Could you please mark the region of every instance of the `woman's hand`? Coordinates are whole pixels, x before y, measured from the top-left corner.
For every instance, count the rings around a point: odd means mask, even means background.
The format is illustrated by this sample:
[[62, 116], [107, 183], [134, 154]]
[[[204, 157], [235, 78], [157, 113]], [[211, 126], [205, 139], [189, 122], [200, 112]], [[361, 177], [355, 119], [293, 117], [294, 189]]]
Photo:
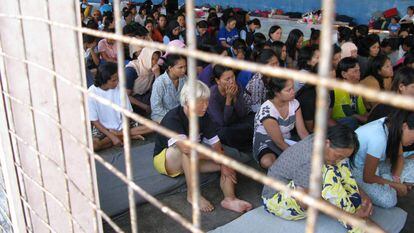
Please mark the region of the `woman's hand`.
[[389, 185], [397, 191], [397, 195], [399, 196], [403, 196], [407, 195], [408, 191], [408, 186], [406, 184], [398, 183], [393, 183]]

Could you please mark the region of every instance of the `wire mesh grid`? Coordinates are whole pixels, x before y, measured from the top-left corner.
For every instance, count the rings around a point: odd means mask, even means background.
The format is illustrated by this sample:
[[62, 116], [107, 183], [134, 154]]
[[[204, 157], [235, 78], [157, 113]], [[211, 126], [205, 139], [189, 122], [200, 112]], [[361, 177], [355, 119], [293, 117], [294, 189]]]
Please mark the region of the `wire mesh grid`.
[[[320, 173], [322, 162], [322, 144], [317, 142], [324, 142], [326, 127], [326, 102], [327, 88], [339, 88], [348, 92], [405, 109], [414, 109], [413, 98], [385, 92], [380, 92], [358, 85], [349, 84], [342, 81], [328, 79], [331, 56], [331, 33], [332, 17], [323, 17], [321, 48], [322, 52], [318, 75], [308, 74], [290, 70], [276, 68], [245, 61], [236, 61], [230, 58], [225, 58], [195, 50], [194, 9], [193, 1], [186, 1], [188, 47], [183, 49], [123, 36], [120, 28], [119, 1], [114, 1], [116, 25], [116, 33], [112, 34], [54, 22], [48, 19], [17, 15], [0, 14], [1, 17], [23, 20], [43, 22], [50, 27], [58, 27], [70, 29], [77, 32], [116, 40], [119, 52], [123, 42], [141, 46], [146, 46], [187, 56], [189, 60], [189, 80], [192, 87], [195, 83], [195, 59], [211, 62], [235, 68], [241, 68], [274, 77], [289, 79], [310, 83], [318, 86], [316, 122], [315, 133], [314, 159], [312, 169], [310, 195], [298, 190], [289, 189], [284, 183], [268, 177], [252, 168], [224, 156], [196, 142], [197, 128], [195, 114], [190, 114], [190, 131], [192, 136], [188, 139], [183, 140], [178, 134], [126, 109], [125, 94], [125, 75], [123, 71], [123, 53], [118, 54], [118, 68], [122, 93], [122, 106], [117, 105], [103, 98], [90, 93], [83, 86], [73, 83], [62, 74], [57, 73], [56, 70], [45, 67], [27, 59], [17, 57], [1, 52], [0, 55], [6, 59], [10, 59], [22, 62], [28, 66], [34, 66], [52, 75], [54, 83], [53, 92], [55, 97], [54, 102], [58, 102], [56, 80], [74, 88], [80, 93], [118, 111], [123, 114], [125, 147], [127, 174], [124, 174], [93, 151], [88, 144], [83, 143], [62, 124], [59, 118], [39, 109], [35, 108], [31, 102], [27, 103], [15, 97], [7, 91], [7, 87], [2, 89], [2, 95], [11, 102], [24, 106], [34, 113], [46, 118], [59, 128], [60, 132], [59, 140], [62, 144], [62, 134], [67, 135], [91, 157], [104, 166], [128, 186], [132, 231], [138, 233], [137, 218], [135, 212], [134, 192], [138, 193], [149, 202], [192, 232], [202, 232], [200, 224], [198, 175], [196, 177], [198, 160], [196, 152], [205, 154], [214, 161], [234, 169], [240, 173], [277, 190], [283, 191], [310, 206], [308, 219], [307, 232], [314, 232], [317, 213], [321, 211], [331, 216], [345, 221], [351, 225], [360, 227], [369, 232], [383, 232], [383, 230], [336, 207], [320, 199]], [[191, 158], [191, 170], [194, 178], [191, 184], [193, 191], [193, 215], [192, 222], [186, 219], [178, 213], [165, 205], [134, 183], [131, 178], [133, 174], [130, 158], [130, 148], [127, 119], [132, 119], [167, 137], [181, 141], [192, 149]], [[14, 130], [8, 129], [10, 136], [26, 146], [40, 158], [53, 163], [56, 168], [65, 178], [65, 190], [70, 185], [85, 198], [97, 215], [101, 217], [117, 232], [124, 232], [114, 221], [100, 209], [95, 200], [88, 197], [71, 179], [68, 175], [64, 164], [62, 166], [51, 160], [51, 156], [40, 152], [38, 148], [23, 140]], [[47, 190], [41, 180], [37, 181], [27, 174], [19, 163], [15, 162], [14, 166], [20, 174], [42, 191], [43, 195], [53, 199], [66, 212], [71, 216], [72, 231], [76, 225], [82, 232], [86, 232], [78, 221], [71, 214], [69, 193], [67, 199], [69, 203], [64, 203]], [[51, 226], [48, 219], [37, 213], [30, 205], [24, 194], [20, 198], [24, 206], [31, 212], [52, 232], [56, 232]], [[327, 16], [332, 16], [334, 11], [334, 1], [323, 0], [324, 12]], [[195, 93], [191, 93], [190, 112], [194, 112], [195, 98]], [[42, 169], [39, 162], [37, 170], [41, 173]], [[26, 230], [33, 232], [29, 225]], [[60, 155], [64, 156], [63, 146]], [[57, 112], [60, 108], [56, 103]]]

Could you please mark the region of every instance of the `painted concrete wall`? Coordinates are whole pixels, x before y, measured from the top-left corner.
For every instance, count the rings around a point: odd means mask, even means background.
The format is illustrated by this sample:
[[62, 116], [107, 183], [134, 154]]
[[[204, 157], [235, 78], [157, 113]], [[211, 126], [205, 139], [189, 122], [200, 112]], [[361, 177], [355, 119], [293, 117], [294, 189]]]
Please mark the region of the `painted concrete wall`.
[[[379, 11], [383, 11], [390, 8], [397, 7], [401, 15], [405, 15], [407, 6], [414, 5], [414, 0], [337, 0], [336, 3], [337, 13], [347, 15], [355, 18], [357, 23], [367, 23], [373, 12]], [[304, 12], [315, 9], [319, 9], [321, 6], [321, 0], [261, 0], [258, 6], [257, 1], [247, 0], [228, 0], [224, 1], [220, 0], [196, 0], [196, 5], [207, 4], [219, 4], [225, 6], [235, 6], [250, 10], [257, 9], [269, 9], [276, 8], [284, 10], [286, 12], [293, 11]], [[154, 3], [162, 2], [159, 0], [153, 0]], [[184, 0], [179, 0], [180, 4], [184, 4]]]

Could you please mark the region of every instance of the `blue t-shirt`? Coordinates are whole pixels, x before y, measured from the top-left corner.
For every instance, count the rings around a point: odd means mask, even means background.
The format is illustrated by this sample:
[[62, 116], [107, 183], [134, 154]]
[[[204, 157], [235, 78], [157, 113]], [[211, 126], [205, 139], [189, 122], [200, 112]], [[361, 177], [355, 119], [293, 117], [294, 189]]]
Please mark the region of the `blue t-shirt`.
[[243, 70], [242, 72], [241, 70], [237, 76], [237, 83], [243, 87], [244, 90], [246, 87], [246, 86], [251, 79], [253, 75], [254, 74], [250, 71], [245, 71]]
[[239, 38], [238, 32], [236, 28], [232, 29], [229, 33], [225, 27], [223, 27], [219, 30], [218, 35], [218, 42], [220, 46], [221, 42], [222, 41], [226, 41], [227, 44], [232, 45], [235, 39]]
[[398, 24], [389, 24], [388, 28], [389, 30], [390, 31], [394, 33], [396, 33], [400, 28], [401, 27], [400, 24], [396, 23]]
[[360, 143], [360, 147], [358, 151], [355, 156], [355, 165], [357, 169], [363, 169], [365, 161], [367, 154], [369, 154], [374, 157], [377, 158], [381, 161], [385, 161], [386, 155], [386, 150], [388, 133], [388, 129], [384, 125], [385, 118], [381, 118], [371, 122], [360, 127], [355, 131], [358, 137], [359, 143]]

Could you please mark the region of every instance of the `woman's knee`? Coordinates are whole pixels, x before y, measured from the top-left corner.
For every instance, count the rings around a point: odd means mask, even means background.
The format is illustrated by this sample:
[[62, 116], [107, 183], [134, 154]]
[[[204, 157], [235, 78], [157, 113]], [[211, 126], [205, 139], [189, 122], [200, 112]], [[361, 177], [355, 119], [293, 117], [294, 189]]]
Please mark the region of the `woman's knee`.
[[391, 190], [387, 192], [384, 192], [380, 193], [374, 198], [372, 198], [372, 200], [373, 204], [384, 208], [391, 208], [396, 206], [397, 202], [397, 194]]
[[273, 164], [276, 160], [276, 156], [273, 154], [269, 154], [271, 153], [267, 154], [263, 155], [264, 156], [260, 159], [260, 163], [261, 167], [265, 168], [266, 169], [272, 166]]

